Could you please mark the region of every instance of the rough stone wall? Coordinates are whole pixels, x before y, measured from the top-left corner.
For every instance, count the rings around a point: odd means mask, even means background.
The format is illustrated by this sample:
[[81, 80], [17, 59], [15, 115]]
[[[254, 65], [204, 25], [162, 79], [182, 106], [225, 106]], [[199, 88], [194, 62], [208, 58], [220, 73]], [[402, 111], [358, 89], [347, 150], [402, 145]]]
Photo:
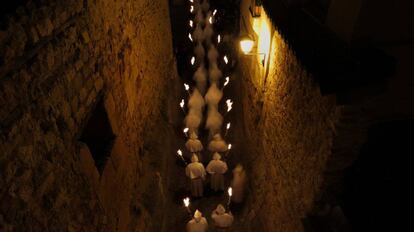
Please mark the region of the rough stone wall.
[[[250, 154], [244, 161], [249, 167], [250, 177], [250, 191], [244, 220], [246, 225], [250, 230], [263, 231], [303, 231], [301, 219], [312, 209], [314, 201], [317, 200], [323, 180], [323, 174], [327, 160], [331, 153], [334, 130], [334, 126], [338, 117], [334, 96], [322, 96], [317, 85], [296, 58], [293, 51], [272, 26], [270, 57], [268, 75], [266, 79], [266, 70], [257, 60], [244, 56], [240, 57], [240, 73], [242, 80], [243, 105], [245, 125], [245, 130], [251, 147]], [[267, 20], [266, 16], [262, 16], [262, 20]]]
[[[161, 112], [166, 96], [166, 80], [174, 74], [168, 4], [167, 0], [114, 1], [110, 0], [44, 1], [31, 1], [17, 9], [0, 30], [0, 203], [0, 231], [26, 231], [29, 227], [34, 231], [127, 231], [148, 231], [152, 227], [150, 217], [159, 215], [155, 209], [160, 186], [157, 172], [163, 173], [158, 143], [165, 117]], [[89, 151], [78, 139], [100, 95], [102, 96], [112, 129], [116, 137], [110, 156], [101, 175], [96, 170]]]

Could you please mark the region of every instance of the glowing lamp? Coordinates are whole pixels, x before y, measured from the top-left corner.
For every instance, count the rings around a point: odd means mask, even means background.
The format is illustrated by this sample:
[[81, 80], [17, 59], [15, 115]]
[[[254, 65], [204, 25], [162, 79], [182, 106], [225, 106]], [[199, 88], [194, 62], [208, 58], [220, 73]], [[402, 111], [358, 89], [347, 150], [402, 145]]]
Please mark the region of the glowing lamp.
[[250, 39], [244, 39], [240, 41], [240, 45], [241, 49], [243, 52], [243, 53], [247, 54], [251, 52], [253, 48], [254, 44], [254, 41]]

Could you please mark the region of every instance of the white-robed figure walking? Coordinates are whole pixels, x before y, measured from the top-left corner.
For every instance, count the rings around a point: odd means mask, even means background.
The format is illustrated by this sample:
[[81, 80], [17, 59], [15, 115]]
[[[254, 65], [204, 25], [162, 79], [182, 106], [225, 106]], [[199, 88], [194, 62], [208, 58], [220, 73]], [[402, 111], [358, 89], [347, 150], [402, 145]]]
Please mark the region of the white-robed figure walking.
[[216, 231], [221, 232], [229, 231], [229, 229], [232, 225], [234, 220], [234, 216], [230, 213], [232, 212], [227, 213], [224, 211], [226, 211], [223, 205], [219, 204], [216, 209], [212, 212], [212, 217], [214, 225], [216, 229]]
[[246, 181], [246, 173], [242, 166], [243, 165], [238, 164], [233, 170], [233, 178], [231, 183], [232, 191], [232, 196], [231, 198], [232, 202], [237, 203], [241, 203], [243, 200], [244, 196], [244, 192]]
[[202, 197], [203, 195], [203, 182], [205, 178], [206, 172], [203, 164], [199, 162], [199, 160], [196, 154], [193, 154], [192, 158], [191, 159], [191, 163], [187, 165], [186, 170], [186, 175], [189, 179], [190, 177], [191, 185], [191, 192], [192, 196], [197, 197]]
[[188, 232], [206, 232], [208, 229], [208, 223], [205, 217], [202, 217], [202, 213], [200, 211], [196, 210], [194, 214], [194, 217], [187, 223], [186, 230]]
[[228, 146], [226, 142], [222, 139], [221, 135], [217, 133], [217, 134], [214, 135], [212, 140], [210, 142], [208, 146], [208, 150], [212, 152], [226, 152], [228, 150]]
[[220, 154], [216, 152], [215, 154], [214, 152], [213, 158], [209, 163], [206, 168], [207, 172], [211, 175], [211, 179], [210, 181], [211, 185], [211, 189], [215, 191], [224, 190], [225, 186], [224, 185], [224, 174], [228, 169], [226, 162], [222, 161], [221, 158]]
[[[193, 131], [190, 135], [190, 137], [187, 141], [185, 145], [188, 151], [190, 151], [192, 153], [198, 153], [202, 151], [203, 150], [203, 146], [201, 142], [198, 138], [197, 134], [194, 132]], [[200, 154], [198, 154], [200, 160], [202, 160], [200, 156]]]

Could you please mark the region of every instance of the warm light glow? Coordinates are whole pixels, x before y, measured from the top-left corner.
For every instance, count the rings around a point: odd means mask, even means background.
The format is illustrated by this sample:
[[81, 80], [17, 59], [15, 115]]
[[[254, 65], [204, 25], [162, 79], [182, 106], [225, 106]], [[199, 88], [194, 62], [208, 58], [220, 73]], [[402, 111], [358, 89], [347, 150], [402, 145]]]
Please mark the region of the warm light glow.
[[189, 197], [185, 198], [183, 200], [185, 207], [189, 207], [190, 201]]
[[185, 103], [183, 98], [180, 103], [180, 107], [183, 108]]
[[232, 194], [232, 188], [230, 186], [228, 189], [228, 194], [231, 198]]
[[177, 150], [177, 154], [180, 156], [182, 156], [182, 152], [179, 148], [179, 150]]
[[229, 98], [227, 101], [226, 99], [227, 108], [227, 112], [229, 112], [232, 108], [233, 103]]
[[191, 19], [189, 22], [190, 27], [193, 27], [193, 21]]
[[194, 6], [191, 6], [190, 9], [191, 14], [194, 10]]
[[230, 122], [228, 123], [227, 124], [226, 129], [228, 130], [230, 128], [231, 124]]
[[231, 150], [232, 146], [232, 144], [228, 144], [228, 150]]
[[193, 0], [188, 0], [192, 3], [193, 3]]
[[190, 88], [188, 84], [184, 83], [185, 90], [188, 91], [189, 89]]
[[195, 61], [195, 57], [193, 56], [191, 59], [191, 64], [194, 65]]
[[209, 19], [209, 23], [212, 24], [213, 23], [212, 18], [212, 16], [210, 16]]
[[245, 39], [245, 40], [240, 41], [240, 46], [242, 51], [246, 54], [251, 52], [254, 44], [254, 41], [249, 39]]
[[193, 41], [191, 33], [189, 33], [188, 36], [188, 38], [192, 41]]
[[225, 55], [223, 59], [224, 59], [225, 63], [228, 64], [228, 59], [226, 55]]
[[189, 128], [184, 128], [183, 132], [186, 133], [189, 131]]
[[221, 36], [219, 34], [217, 38], [218, 43], [222, 42], [221, 41]]
[[213, 12], [213, 15], [214, 17], [217, 12], [217, 10], [216, 8]]
[[225, 78], [226, 80], [224, 84], [224, 86], [227, 86], [229, 83], [229, 79], [231, 78], [227, 77]]

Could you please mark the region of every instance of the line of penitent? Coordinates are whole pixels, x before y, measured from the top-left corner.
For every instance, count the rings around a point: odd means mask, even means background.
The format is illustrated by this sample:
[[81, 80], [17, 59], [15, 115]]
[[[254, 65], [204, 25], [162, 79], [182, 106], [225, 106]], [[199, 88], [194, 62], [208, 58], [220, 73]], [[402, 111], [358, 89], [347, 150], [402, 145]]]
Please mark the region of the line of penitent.
[[[221, 35], [214, 36], [214, 30], [213, 26], [217, 10], [210, 11], [209, 0], [190, 0], [190, 10], [192, 17], [189, 21], [190, 31], [188, 37], [194, 45], [194, 56], [191, 57], [190, 62], [194, 70], [193, 79], [196, 85], [191, 89], [189, 84], [184, 83], [184, 87], [189, 96], [187, 103], [187, 113], [185, 109], [185, 100], [181, 99], [180, 106], [184, 114], [186, 115], [184, 121], [185, 127], [183, 131], [188, 140], [185, 144], [186, 149], [192, 154], [191, 163], [187, 163], [183, 156], [183, 152], [180, 148], [177, 153], [186, 166], [186, 176], [190, 179], [191, 185], [191, 195], [194, 197], [203, 197], [203, 189], [206, 172], [210, 174], [211, 182], [211, 190], [218, 191], [224, 190], [224, 174], [228, 168], [226, 162], [221, 160], [221, 154], [225, 160], [229, 155], [232, 145], [226, 143], [225, 138], [231, 125], [230, 122], [226, 123], [224, 138], [221, 135], [224, 117], [231, 111], [233, 102], [230, 98], [226, 100], [226, 110], [223, 117], [220, 112], [219, 104], [223, 97], [223, 91], [230, 81], [230, 76], [223, 77], [222, 69], [219, 69], [221, 58], [216, 47], [221, 43]], [[205, 108], [207, 111], [207, 117], [205, 121], [205, 127], [208, 131], [208, 144], [207, 148], [211, 153], [213, 157], [205, 169], [203, 164], [201, 163], [203, 146], [198, 137], [200, 125], [204, 122], [203, 117]], [[196, 231], [206, 231], [208, 227], [207, 221], [202, 215], [200, 211], [196, 210], [193, 217], [190, 207], [190, 198], [186, 197], [183, 201], [188, 212], [192, 218], [187, 224], [187, 231], [192, 231], [192, 227], [202, 229]], [[212, 216], [215, 226], [218, 230], [223, 229], [228, 229], [233, 222], [233, 214], [225, 212], [226, 208], [219, 204], [216, 210], [213, 211]], [[229, 207], [233, 191], [232, 186], [227, 189], [228, 196], [227, 207]], [[223, 69], [228, 70], [229, 60], [225, 54], [223, 57], [224, 65]], [[244, 174], [241, 166], [237, 166], [235, 170]]]

